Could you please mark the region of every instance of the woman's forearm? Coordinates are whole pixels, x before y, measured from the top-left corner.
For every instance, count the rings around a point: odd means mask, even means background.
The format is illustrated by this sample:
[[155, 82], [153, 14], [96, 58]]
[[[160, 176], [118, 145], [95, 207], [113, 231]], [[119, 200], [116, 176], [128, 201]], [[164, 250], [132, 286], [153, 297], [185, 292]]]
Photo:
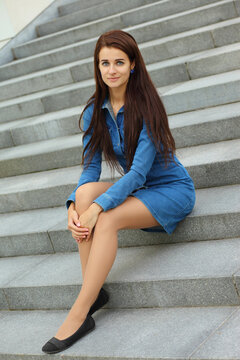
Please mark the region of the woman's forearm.
[[99, 213], [98, 214], [103, 211], [103, 208], [98, 204], [93, 202], [90, 206], [91, 209], [94, 209], [92, 210], [97, 212], [95, 213]]

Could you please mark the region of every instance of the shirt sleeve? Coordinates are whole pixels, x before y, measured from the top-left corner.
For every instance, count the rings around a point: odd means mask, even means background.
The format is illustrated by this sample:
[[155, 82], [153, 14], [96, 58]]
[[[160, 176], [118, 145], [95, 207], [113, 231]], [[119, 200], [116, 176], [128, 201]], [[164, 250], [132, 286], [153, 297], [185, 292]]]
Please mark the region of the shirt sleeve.
[[[77, 189], [82, 185], [89, 182], [98, 182], [101, 174], [102, 155], [102, 151], [98, 150], [97, 150], [94, 155], [90, 163], [88, 168], [86, 168], [87, 164], [87, 161], [88, 157], [86, 157], [86, 158], [83, 165], [83, 170], [81, 174], [80, 178], [76, 187], [68, 198], [65, 204], [67, 209], [68, 209], [71, 203], [71, 202], [75, 202], [75, 194]], [[84, 111], [83, 118], [83, 131], [87, 130], [89, 126], [91, 121], [92, 113], [93, 106], [91, 105]], [[83, 140], [83, 143], [84, 155], [86, 150], [86, 146], [92, 135], [93, 131], [93, 128], [91, 132], [91, 133], [86, 136]]]
[[137, 146], [132, 164], [130, 170], [116, 182], [105, 192], [96, 198], [93, 202], [99, 204], [103, 209], [103, 211], [106, 211], [117, 206], [123, 202], [128, 196], [132, 191], [143, 185], [146, 181], [146, 177], [153, 164], [156, 154], [156, 149], [155, 145], [148, 135], [146, 125], [143, 120], [143, 127], [140, 133]]

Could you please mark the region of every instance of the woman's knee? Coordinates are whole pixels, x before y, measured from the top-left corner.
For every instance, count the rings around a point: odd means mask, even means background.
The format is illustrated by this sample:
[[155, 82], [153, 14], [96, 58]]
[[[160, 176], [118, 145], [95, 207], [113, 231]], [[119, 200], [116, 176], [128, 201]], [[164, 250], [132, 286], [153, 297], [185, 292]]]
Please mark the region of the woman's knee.
[[113, 185], [113, 183], [103, 182], [89, 182], [80, 186], [76, 191], [75, 197], [76, 199], [76, 203], [77, 207], [79, 205], [85, 207], [83, 208], [90, 206], [94, 200], [104, 192], [111, 186]]
[[75, 195], [77, 205], [78, 204], [80, 204], [84, 206], [88, 205], [89, 207], [91, 203], [92, 203], [94, 195], [94, 184], [97, 184], [93, 182], [92, 182], [81, 185], [78, 189], [77, 188]]
[[108, 231], [111, 230], [117, 231], [118, 230], [117, 225], [117, 223], [116, 223], [111, 215], [111, 210], [110, 210], [106, 212], [101, 212], [98, 217], [98, 219], [95, 226], [96, 230], [103, 232], [103, 233]]

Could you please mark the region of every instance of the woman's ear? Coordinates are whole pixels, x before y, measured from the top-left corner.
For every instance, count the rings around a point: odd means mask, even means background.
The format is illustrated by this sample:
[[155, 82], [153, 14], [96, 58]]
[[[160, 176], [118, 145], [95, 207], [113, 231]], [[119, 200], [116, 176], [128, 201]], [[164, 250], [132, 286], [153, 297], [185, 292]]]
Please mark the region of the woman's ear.
[[131, 68], [132, 70], [135, 66], [135, 59], [131, 64]]

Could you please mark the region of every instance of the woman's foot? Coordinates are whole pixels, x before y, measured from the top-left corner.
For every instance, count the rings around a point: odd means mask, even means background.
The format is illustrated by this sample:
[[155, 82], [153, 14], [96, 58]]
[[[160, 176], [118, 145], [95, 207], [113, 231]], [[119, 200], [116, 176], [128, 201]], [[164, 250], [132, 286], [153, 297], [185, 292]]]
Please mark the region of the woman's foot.
[[95, 322], [91, 315], [87, 314], [86, 318], [82, 325], [70, 336], [62, 340], [57, 339], [59, 338], [53, 337], [42, 347], [42, 351], [48, 354], [51, 354], [60, 352], [68, 348], [81, 338], [93, 330], [94, 330], [95, 326]]
[[55, 336], [53, 336], [59, 340], [62, 340], [70, 336], [75, 333], [78, 329], [83, 323], [85, 321], [86, 317], [76, 316], [70, 312], [65, 320], [58, 330]]

